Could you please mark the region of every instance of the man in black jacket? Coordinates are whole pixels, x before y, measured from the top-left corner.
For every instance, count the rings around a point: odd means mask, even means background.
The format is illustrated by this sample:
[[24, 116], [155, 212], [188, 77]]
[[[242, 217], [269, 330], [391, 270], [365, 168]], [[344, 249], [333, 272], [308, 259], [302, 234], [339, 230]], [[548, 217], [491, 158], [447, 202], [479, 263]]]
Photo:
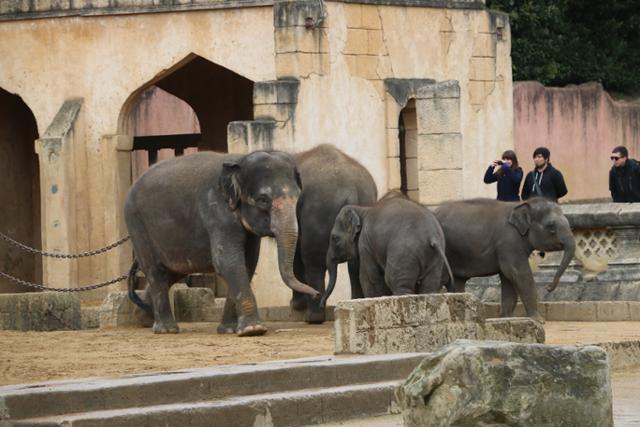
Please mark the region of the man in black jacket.
[[628, 152], [625, 146], [617, 146], [612, 151], [611, 158], [613, 165], [609, 174], [609, 188], [614, 202], [640, 202], [640, 165], [634, 160], [628, 158]]
[[535, 196], [544, 197], [555, 202], [560, 198], [567, 194], [567, 189], [562, 174], [549, 163], [550, 151], [545, 147], [538, 147], [533, 154], [533, 160], [535, 165], [535, 169], [527, 174], [522, 190], [521, 198], [524, 200]]

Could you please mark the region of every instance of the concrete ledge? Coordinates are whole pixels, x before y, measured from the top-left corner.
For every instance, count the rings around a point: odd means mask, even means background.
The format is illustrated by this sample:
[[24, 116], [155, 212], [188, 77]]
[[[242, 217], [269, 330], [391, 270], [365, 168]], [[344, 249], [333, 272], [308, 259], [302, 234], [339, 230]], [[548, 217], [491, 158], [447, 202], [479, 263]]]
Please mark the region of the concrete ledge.
[[37, 331], [74, 330], [81, 328], [81, 317], [80, 302], [78, 297], [69, 293], [44, 292], [40, 293], [0, 294], [0, 330]]
[[[632, 301], [584, 301], [582, 302], [540, 302], [538, 306], [540, 314], [548, 321], [598, 321], [602, 322], [617, 321], [640, 321], [640, 302]], [[483, 312], [486, 318], [500, 316], [500, 303], [483, 303]], [[518, 317], [522, 317], [526, 316], [525, 310], [520, 302], [514, 312], [514, 316]]]
[[541, 325], [530, 319], [495, 319], [485, 322], [483, 305], [473, 295], [466, 293], [414, 295], [361, 299], [339, 302], [335, 310], [335, 354], [378, 354], [408, 352], [427, 352], [459, 339], [505, 340], [529, 343], [544, 342], [544, 331]]

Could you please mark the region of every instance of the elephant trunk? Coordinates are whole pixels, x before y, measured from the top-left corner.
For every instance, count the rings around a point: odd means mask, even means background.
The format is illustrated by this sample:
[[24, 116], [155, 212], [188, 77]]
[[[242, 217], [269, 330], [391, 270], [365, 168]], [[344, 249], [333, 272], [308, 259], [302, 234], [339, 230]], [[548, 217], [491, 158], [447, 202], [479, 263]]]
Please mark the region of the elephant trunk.
[[282, 197], [274, 200], [272, 205], [271, 228], [276, 240], [277, 246], [279, 271], [282, 278], [286, 285], [293, 290], [301, 293], [308, 294], [316, 299], [320, 294], [318, 291], [307, 285], [300, 282], [294, 277], [293, 266], [298, 237], [298, 226], [296, 216], [296, 207], [297, 199], [290, 197]]
[[328, 299], [332, 293], [336, 283], [337, 279], [337, 263], [331, 254], [331, 249], [327, 254], [326, 260], [326, 264], [329, 275], [329, 282], [326, 290], [320, 302], [320, 307], [325, 308]]
[[564, 252], [560, 265], [553, 279], [553, 282], [546, 288], [549, 293], [555, 290], [563, 273], [564, 273], [574, 256], [575, 252], [575, 240], [570, 230], [562, 240]]

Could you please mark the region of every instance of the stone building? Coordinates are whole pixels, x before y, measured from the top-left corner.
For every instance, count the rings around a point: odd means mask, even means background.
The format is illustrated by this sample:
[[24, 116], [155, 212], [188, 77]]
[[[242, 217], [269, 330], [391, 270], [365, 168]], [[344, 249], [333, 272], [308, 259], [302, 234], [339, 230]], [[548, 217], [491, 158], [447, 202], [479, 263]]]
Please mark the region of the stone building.
[[[362, 162], [371, 171], [381, 194], [391, 188], [404, 188], [412, 198], [431, 204], [447, 199], [495, 195], [495, 188], [484, 185], [481, 178], [488, 161], [512, 144], [513, 120], [509, 22], [505, 15], [487, 10], [483, 0], [162, 0], [41, 0], [33, 2], [3, 0], [0, 6], [0, 167], [5, 177], [0, 183], [0, 231], [28, 244], [59, 252], [78, 252], [103, 246], [127, 234], [122, 215], [123, 200], [132, 180], [132, 155], [138, 149], [155, 161], [158, 150], [168, 147], [178, 153], [194, 149], [240, 152], [263, 148], [300, 151], [325, 142], [333, 143]], [[133, 252], [128, 244], [105, 254], [77, 261], [36, 260], [2, 244], [0, 271], [57, 286], [95, 283], [128, 272]], [[265, 243], [256, 278], [258, 304], [287, 304], [289, 293], [276, 272], [272, 245]], [[137, 123], [146, 95], [158, 90], [187, 104], [192, 114], [167, 110], [156, 129], [141, 131]], [[333, 294], [337, 299], [347, 295], [346, 285]], [[9, 282], [1, 281], [2, 291], [16, 290]], [[97, 290], [89, 299], [104, 295]]]

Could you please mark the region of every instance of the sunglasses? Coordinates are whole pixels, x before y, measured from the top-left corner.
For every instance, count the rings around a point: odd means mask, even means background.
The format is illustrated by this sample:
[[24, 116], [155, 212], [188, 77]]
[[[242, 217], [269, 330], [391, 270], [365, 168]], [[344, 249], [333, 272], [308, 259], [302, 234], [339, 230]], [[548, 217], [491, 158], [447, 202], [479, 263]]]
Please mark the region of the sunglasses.
[[611, 160], [616, 161], [620, 159], [621, 159], [621, 157], [613, 156], [610, 157]]

